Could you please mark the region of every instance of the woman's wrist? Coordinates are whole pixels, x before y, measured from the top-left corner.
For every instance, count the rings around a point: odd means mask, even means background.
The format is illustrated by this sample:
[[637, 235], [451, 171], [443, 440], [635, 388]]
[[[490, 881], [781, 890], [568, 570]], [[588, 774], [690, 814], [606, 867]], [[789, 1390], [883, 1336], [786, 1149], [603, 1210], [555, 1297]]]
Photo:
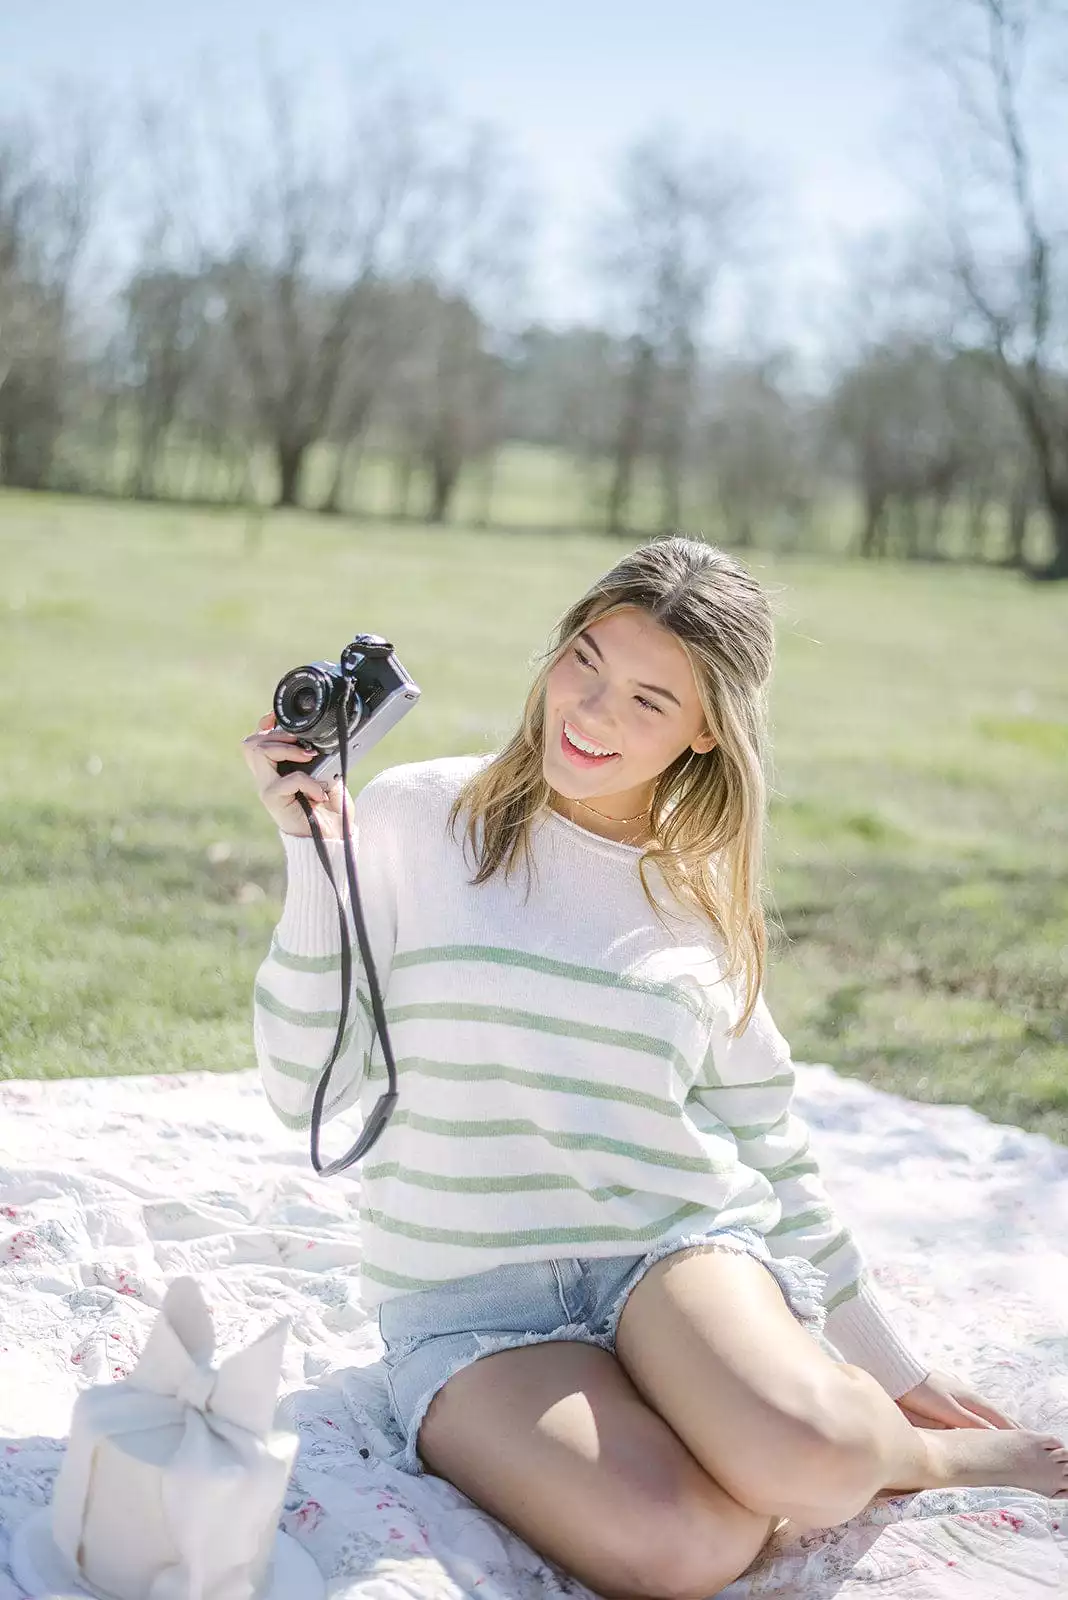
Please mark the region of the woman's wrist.
[[[287, 876], [284, 901], [276, 932], [277, 940], [287, 952], [304, 956], [334, 955], [340, 949], [337, 898], [317, 853], [315, 840], [309, 835], [295, 835], [279, 829], [285, 855]], [[346, 905], [348, 900], [344, 843], [341, 839], [325, 838], [323, 842], [334, 879]]]

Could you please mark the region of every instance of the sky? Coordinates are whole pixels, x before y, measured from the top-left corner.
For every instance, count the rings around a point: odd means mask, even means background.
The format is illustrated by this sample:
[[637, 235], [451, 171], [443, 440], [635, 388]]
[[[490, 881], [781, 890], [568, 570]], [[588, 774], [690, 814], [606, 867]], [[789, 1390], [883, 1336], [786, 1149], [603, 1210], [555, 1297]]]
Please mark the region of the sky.
[[326, 107], [340, 85], [340, 65], [380, 50], [466, 116], [488, 120], [506, 131], [541, 200], [543, 215], [528, 298], [532, 312], [557, 322], [592, 315], [594, 292], [582, 255], [590, 219], [610, 193], [613, 163], [629, 141], [658, 124], [747, 151], [773, 182], [774, 317], [788, 335], [804, 335], [812, 306], [840, 272], [840, 242], [905, 215], [911, 201], [894, 163], [893, 146], [905, 90], [898, 49], [903, 0], [666, 0], [383, 0], [184, 0], [181, 5], [75, 0], [0, 0], [0, 112], [32, 103], [61, 80], [98, 87], [118, 103], [136, 85], [163, 87], [191, 80], [205, 54], [225, 68], [246, 65], [259, 45], [307, 78]]

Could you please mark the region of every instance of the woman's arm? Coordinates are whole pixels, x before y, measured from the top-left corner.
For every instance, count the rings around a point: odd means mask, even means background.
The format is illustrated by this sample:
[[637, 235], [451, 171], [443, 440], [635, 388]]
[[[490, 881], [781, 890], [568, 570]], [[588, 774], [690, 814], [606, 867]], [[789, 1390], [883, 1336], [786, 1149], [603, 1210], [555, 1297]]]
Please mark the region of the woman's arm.
[[[340, 935], [336, 900], [311, 839], [279, 831], [286, 857], [287, 881], [283, 910], [267, 953], [256, 974], [253, 1002], [253, 1042], [265, 1093], [274, 1112], [289, 1129], [297, 1130], [309, 1127], [314, 1093], [336, 1036], [340, 1002]], [[357, 886], [380, 991], [385, 998], [396, 941], [396, 830], [378, 778], [362, 788], [351, 806]], [[349, 1015], [341, 1052], [333, 1066], [323, 1114], [324, 1121], [355, 1103], [366, 1080], [375, 1033], [369, 989], [350, 904], [342, 839], [324, 839], [346, 912], [352, 952], [352, 978]]]
[[745, 1031], [736, 1038], [727, 1038], [728, 1016], [717, 1017], [705, 1062], [686, 1105], [698, 1126], [719, 1130], [725, 1125], [734, 1136], [740, 1160], [767, 1179], [781, 1207], [781, 1219], [765, 1236], [774, 1256], [801, 1255], [828, 1274], [826, 1337], [847, 1362], [869, 1371], [895, 1400], [921, 1381], [930, 1369], [900, 1339], [874, 1285], [858, 1243], [833, 1206], [811, 1149], [809, 1128], [793, 1107], [795, 1072], [788, 1043], [776, 1027], [762, 992]]

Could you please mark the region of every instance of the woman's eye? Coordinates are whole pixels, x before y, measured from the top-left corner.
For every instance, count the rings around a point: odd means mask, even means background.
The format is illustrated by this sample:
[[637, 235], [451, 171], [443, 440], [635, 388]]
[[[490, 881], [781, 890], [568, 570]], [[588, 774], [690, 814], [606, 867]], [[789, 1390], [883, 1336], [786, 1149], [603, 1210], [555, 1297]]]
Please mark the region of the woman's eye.
[[[659, 714], [663, 714], [663, 710], [660, 706], [653, 703], [641, 696], [634, 696], [635, 700], [643, 707]], [[578, 647], [574, 647], [574, 655], [583, 666], [593, 667], [593, 663]]]

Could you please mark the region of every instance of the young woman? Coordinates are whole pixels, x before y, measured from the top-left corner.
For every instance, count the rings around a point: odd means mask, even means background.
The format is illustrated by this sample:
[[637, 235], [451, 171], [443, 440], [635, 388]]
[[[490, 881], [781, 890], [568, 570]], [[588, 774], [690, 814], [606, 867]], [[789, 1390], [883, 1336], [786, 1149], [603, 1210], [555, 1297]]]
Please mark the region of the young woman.
[[[399, 1073], [400, 1103], [360, 1171], [364, 1303], [376, 1307], [390, 1392], [410, 1472], [429, 1467], [603, 1596], [709, 1596], [752, 1564], [783, 1518], [799, 1528], [836, 1525], [881, 1493], [950, 1485], [1013, 1484], [1051, 1496], [1068, 1494], [1068, 1453], [1058, 1438], [1023, 1430], [959, 1381], [919, 1360], [895, 1334], [855, 1240], [831, 1205], [797, 1111], [790, 1052], [762, 997], [767, 934], [761, 906], [766, 794], [766, 694], [773, 661], [773, 619], [764, 590], [740, 562], [699, 539], [659, 538], [626, 556], [564, 614], [514, 733], [500, 752], [401, 764], [376, 775], [351, 803], [297, 771], [279, 779], [276, 763], [301, 752], [267, 715], [243, 744], [264, 804], [280, 830], [288, 868], [284, 909], [255, 985], [254, 1041], [267, 1098], [288, 1128], [302, 1129], [338, 1023], [338, 912], [295, 793], [310, 797], [343, 884], [342, 816], [349, 818], [364, 912]], [[371, 1109], [387, 1075], [362, 976], [353, 973], [357, 1001], [327, 1109]]]

